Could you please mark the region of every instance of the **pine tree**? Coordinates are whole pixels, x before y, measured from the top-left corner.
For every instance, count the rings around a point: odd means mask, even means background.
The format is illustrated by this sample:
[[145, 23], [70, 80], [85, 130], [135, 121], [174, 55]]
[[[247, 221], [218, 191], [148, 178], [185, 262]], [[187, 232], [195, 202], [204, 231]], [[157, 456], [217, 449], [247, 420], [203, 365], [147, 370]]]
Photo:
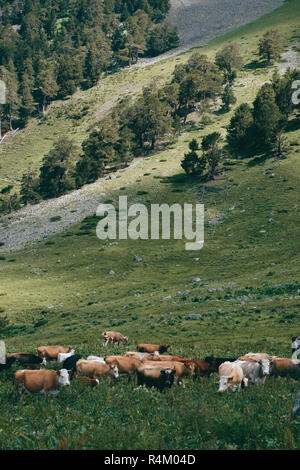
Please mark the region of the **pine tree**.
[[37, 77], [37, 91], [39, 103], [42, 107], [42, 112], [44, 116], [46, 113], [47, 107], [50, 101], [56, 97], [58, 90], [58, 86], [56, 80], [54, 69], [53, 65], [46, 61], [42, 61], [40, 71]]
[[22, 125], [25, 126], [27, 123], [29, 118], [35, 110], [34, 99], [31, 92], [31, 83], [28, 74], [25, 72], [22, 77], [21, 86], [21, 102], [19, 112], [20, 117]]
[[35, 174], [29, 166], [26, 173], [23, 174], [21, 182], [20, 196], [20, 200], [22, 204], [33, 204], [39, 201], [41, 198], [38, 192], [39, 190], [39, 183], [38, 179]]
[[214, 132], [209, 134], [203, 138], [201, 146], [208, 164], [209, 168], [208, 175], [210, 179], [214, 179], [216, 172], [218, 166], [222, 158], [222, 151], [218, 145], [220, 141], [220, 135], [218, 132]]
[[223, 103], [223, 111], [225, 112], [229, 112], [230, 108], [231, 105], [235, 104], [237, 100], [234, 94], [230, 85], [226, 85], [224, 89], [224, 91], [221, 98]]
[[236, 76], [236, 70], [240, 70], [243, 64], [243, 60], [240, 51], [240, 46], [236, 43], [231, 43], [218, 52], [216, 56], [215, 62], [218, 67], [223, 71], [224, 75], [225, 82], [232, 83]]
[[252, 142], [251, 133], [253, 126], [253, 121], [254, 123], [251, 107], [246, 103], [242, 103], [236, 110], [230, 121], [230, 123], [227, 129], [227, 140], [230, 145], [236, 152], [243, 151], [248, 148], [248, 149], [252, 146]]
[[201, 150], [200, 149], [199, 145], [196, 139], [193, 139], [189, 144], [189, 152], [184, 154], [184, 160], [181, 161], [181, 165], [185, 172], [189, 175], [193, 176], [197, 175], [201, 176], [205, 170], [206, 164], [206, 157], [203, 155], [199, 158], [197, 151]]
[[280, 34], [279, 30], [274, 28], [266, 32], [260, 40], [259, 43], [259, 55], [261, 59], [266, 61], [267, 65], [270, 65], [271, 62], [278, 59], [283, 49], [282, 40], [281, 34]]
[[75, 182], [74, 171], [76, 162], [78, 158], [79, 149], [73, 141], [64, 137], [60, 137], [58, 141], [54, 143], [53, 147], [47, 155], [43, 159], [43, 163], [40, 169], [39, 186], [39, 192], [44, 199], [59, 197], [75, 187]]

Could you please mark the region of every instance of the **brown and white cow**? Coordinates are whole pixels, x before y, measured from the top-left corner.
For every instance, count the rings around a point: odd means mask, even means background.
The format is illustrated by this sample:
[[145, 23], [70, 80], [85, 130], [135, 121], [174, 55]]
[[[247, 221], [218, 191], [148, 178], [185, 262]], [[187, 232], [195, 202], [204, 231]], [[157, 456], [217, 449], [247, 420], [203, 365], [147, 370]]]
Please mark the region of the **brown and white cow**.
[[169, 346], [170, 345], [164, 344], [165, 345], [149, 344], [138, 344], [137, 346], [137, 350], [140, 352], [151, 353], [159, 352], [157, 353], [162, 354], [168, 350]]
[[228, 389], [232, 389], [233, 391], [238, 390], [243, 386], [247, 386], [248, 382], [248, 379], [244, 377], [243, 371], [240, 365], [228, 361], [223, 363], [219, 367], [219, 387], [218, 392], [223, 392]]
[[119, 373], [122, 374], [127, 374], [128, 376], [128, 380], [130, 380], [131, 376], [142, 363], [140, 359], [132, 357], [129, 357], [117, 355], [113, 356], [114, 355], [110, 356], [105, 356], [104, 359], [107, 365], [108, 364], [117, 364]]
[[81, 358], [76, 364], [77, 377], [80, 376], [86, 376], [94, 379], [107, 378], [110, 380], [112, 378], [119, 378], [118, 367], [116, 363], [108, 364], [104, 364], [100, 362], [88, 361]]
[[103, 346], [107, 346], [110, 343], [116, 345], [123, 343], [128, 344], [128, 338], [127, 336], [123, 336], [121, 333], [113, 331], [105, 331], [107, 332], [103, 332], [101, 335], [104, 339]]
[[290, 377], [296, 380], [300, 380], [300, 360], [287, 358], [277, 357], [276, 357], [272, 359], [271, 364], [271, 375], [277, 377]]
[[194, 369], [194, 377], [209, 377], [211, 373], [219, 372], [217, 367], [213, 364], [199, 359], [194, 359], [186, 358], [176, 355], [156, 355], [151, 358], [151, 360], [156, 361], [174, 361], [194, 364], [195, 368]]
[[20, 394], [25, 390], [30, 393], [35, 394], [42, 394], [54, 396], [58, 394], [60, 386], [69, 386], [70, 384], [69, 375], [67, 369], [62, 369], [58, 371], [52, 370], [42, 369], [44, 370], [19, 370], [15, 372], [14, 377], [14, 384], [16, 388]]
[[156, 387], [161, 393], [165, 388], [169, 388], [173, 385], [176, 372], [175, 368], [163, 368], [158, 365], [153, 364], [149, 365], [144, 365], [140, 366], [137, 370], [137, 377], [138, 385], [141, 386]]
[[40, 358], [44, 358], [46, 360], [57, 360], [58, 358], [58, 354], [61, 353], [75, 353], [75, 350], [70, 347], [66, 347], [55, 345], [57, 346], [41, 346], [36, 349], [37, 354]]
[[77, 378], [76, 376], [76, 381], [82, 384], [92, 387], [92, 388], [98, 385], [99, 385], [99, 379], [96, 378], [96, 379], [85, 376], [78, 376]]

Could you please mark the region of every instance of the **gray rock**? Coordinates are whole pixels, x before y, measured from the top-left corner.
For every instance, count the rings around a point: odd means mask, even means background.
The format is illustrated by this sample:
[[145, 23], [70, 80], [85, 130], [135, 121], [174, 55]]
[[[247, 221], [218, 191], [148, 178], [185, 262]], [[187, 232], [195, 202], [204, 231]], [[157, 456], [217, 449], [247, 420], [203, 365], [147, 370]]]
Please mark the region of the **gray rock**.
[[188, 316], [188, 318], [193, 319], [200, 319], [201, 317], [201, 315], [199, 314], [194, 313], [190, 313]]

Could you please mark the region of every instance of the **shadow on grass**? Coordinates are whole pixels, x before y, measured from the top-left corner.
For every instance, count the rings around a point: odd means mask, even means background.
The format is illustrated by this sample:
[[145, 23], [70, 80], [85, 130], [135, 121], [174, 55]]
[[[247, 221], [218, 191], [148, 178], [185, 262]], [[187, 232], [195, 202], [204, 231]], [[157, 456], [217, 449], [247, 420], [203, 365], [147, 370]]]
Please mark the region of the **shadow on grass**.
[[249, 70], [262, 69], [267, 68], [267, 64], [265, 62], [261, 62], [258, 60], [253, 60], [252, 62], [248, 62], [250, 63], [244, 65], [244, 69]]

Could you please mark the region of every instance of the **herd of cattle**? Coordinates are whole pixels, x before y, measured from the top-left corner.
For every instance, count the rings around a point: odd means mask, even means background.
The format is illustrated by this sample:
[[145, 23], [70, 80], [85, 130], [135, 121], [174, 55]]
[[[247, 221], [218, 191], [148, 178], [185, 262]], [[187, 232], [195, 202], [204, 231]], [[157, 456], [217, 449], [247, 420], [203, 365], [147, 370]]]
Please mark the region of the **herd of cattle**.
[[[0, 369], [9, 369], [14, 362], [30, 368], [16, 371], [14, 375], [14, 385], [20, 394], [25, 390], [31, 393], [37, 393], [54, 396], [58, 393], [60, 386], [69, 386], [71, 379], [93, 386], [98, 385], [100, 380], [106, 377], [109, 381], [118, 378], [120, 374], [126, 374], [129, 382], [133, 376], [137, 376], [137, 384], [141, 386], [156, 387], [160, 392], [176, 383], [185, 387], [184, 376], [197, 377], [208, 377], [214, 373], [219, 373], [219, 387], [218, 392], [223, 392], [228, 389], [237, 390], [248, 386], [249, 382], [259, 385], [264, 383], [268, 376], [290, 377], [296, 380], [300, 380], [300, 362], [297, 358], [300, 353], [300, 337], [292, 337], [292, 358], [275, 357], [265, 353], [249, 353], [235, 358], [207, 356], [204, 360], [187, 358], [176, 355], [166, 355], [169, 345], [137, 344], [137, 351], [127, 351], [124, 355], [88, 356], [85, 360], [70, 347], [56, 346], [41, 346], [36, 349], [36, 355], [31, 353], [6, 353], [6, 364], [0, 364]], [[121, 343], [128, 344], [128, 337], [124, 336], [118, 332], [110, 331], [102, 333], [103, 345], [113, 344], [117, 345]], [[56, 361], [62, 364], [62, 368], [56, 371], [44, 368], [48, 361]], [[300, 390], [293, 409], [294, 417], [300, 413]]]

